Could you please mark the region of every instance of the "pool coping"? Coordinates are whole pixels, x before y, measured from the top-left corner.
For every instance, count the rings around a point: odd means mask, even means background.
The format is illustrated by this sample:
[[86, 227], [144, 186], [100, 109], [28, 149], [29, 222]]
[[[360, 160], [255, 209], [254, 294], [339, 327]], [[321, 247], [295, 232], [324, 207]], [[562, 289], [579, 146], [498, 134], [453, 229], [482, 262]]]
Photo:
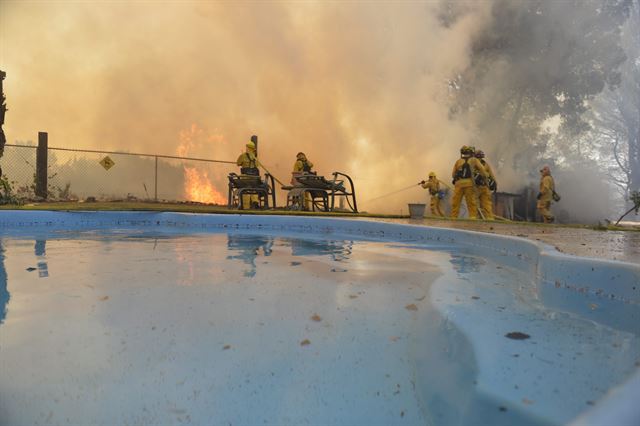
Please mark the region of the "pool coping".
[[[178, 231], [203, 232], [215, 230], [285, 231], [289, 232], [322, 235], [350, 236], [371, 240], [406, 242], [414, 244], [458, 244], [480, 250], [534, 276], [538, 292], [543, 288], [563, 288], [578, 294], [587, 294], [633, 304], [640, 304], [640, 265], [621, 261], [579, 257], [559, 252], [553, 246], [519, 237], [491, 234], [471, 230], [430, 227], [425, 225], [389, 223], [364, 219], [353, 219], [296, 216], [224, 214], [216, 215], [190, 213], [111, 211], [75, 211], [71, 212], [45, 211], [3, 210], [0, 214], [0, 236], [19, 236], [30, 230], [43, 231], [118, 228], [138, 228]], [[620, 386], [610, 389], [602, 400], [594, 407], [584, 412], [571, 422], [572, 425], [635, 424], [640, 420], [640, 408], [633, 397], [640, 392], [640, 372], [636, 372]]]

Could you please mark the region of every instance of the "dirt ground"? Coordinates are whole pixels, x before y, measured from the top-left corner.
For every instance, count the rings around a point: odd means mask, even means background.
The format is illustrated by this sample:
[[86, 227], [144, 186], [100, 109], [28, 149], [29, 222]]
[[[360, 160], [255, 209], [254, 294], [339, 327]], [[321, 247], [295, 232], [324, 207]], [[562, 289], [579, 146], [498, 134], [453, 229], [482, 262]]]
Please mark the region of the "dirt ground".
[[526, 224], [514, 222], [499, 222], [440, 220], [426, 218], [422, 220], [408, 219], [377, 219], [396, 223], [419, 224], [440, 227], [470, 230], [489, 233], [522, 237], [542, 242], [556, 247], [560, 252], [580, 256], [640, 263], [640, 233], [638, 229], [626, 231], [597, 230], [556, 225]]

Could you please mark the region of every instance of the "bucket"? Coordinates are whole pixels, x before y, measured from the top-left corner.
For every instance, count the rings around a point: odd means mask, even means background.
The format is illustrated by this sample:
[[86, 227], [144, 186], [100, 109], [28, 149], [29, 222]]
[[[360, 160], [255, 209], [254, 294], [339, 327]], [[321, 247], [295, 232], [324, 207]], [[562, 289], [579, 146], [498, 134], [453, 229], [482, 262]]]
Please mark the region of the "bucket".
[[408, 204], [409, 211], [411, 219], [420, 219], [424, 218], [426, 204]]

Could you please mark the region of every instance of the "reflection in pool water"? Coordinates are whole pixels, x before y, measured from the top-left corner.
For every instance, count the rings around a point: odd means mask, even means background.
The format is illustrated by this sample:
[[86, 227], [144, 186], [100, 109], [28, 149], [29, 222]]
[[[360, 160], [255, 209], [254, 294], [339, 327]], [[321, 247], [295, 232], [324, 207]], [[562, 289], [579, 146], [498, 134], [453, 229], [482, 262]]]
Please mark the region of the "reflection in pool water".
[[[316, 424], [552, 424], [565, 423], [629, 374], [640, 354], [637, 324], [623, 330], [542, 305], [526, 275], [450, 245], [442, 249], [375, 242], [233, 232], [183, 235], [77, 233], [58, 238], [6, 238], [0, 242], [0, 304], [2, 363], [0, 370], [0, 424], [66, 423], [85, 424], [167, 423]], [[503, 337], [510, 332], [524, 332], [532, 337], [519, 342]], [[617, 309], [617, 304], [598, 302], [598, 309]], [[35, 260], [39, 274], [26, 270]]]
[[301, 239], [293, 238], [288, 241], [291, 246], [291, 254], [294, 256], [320, 256], [324, 255], [329, 256], [330, 259], [337, 262], [346, 261], [348, 260], [352, 252], [353, 241], [331, 240], [320, 239], [316, 240], [312, 239]]
[[480, 267], [486, 263], [484, 260], [478, 257], [471, 256], [459, 254], [452, 252], [450, 262], [453, 266], [456, 271], [463, 274], [480, 271]]
[[5, 254], [4, 256], [5, 249], [2, 240], [0, 240], [0, 324], [2, 323], [6, 315], [7, 304], [8, 304], [10, 297], [7, 286], [7, 273], [4, 264]]
[[268, 236], [249, 235], [241, 234], [233, 234], [229, 233], [227, 236], [227, 247], [229, 252], [234, 254], [228, 254], [227, 259], [234, 260], [240, 260], [249, 267], [244, 271], [244, 276], [249, 277], [254, 277], [256, 273], [256, 258], [261, 254], [268, 257], [271, 253], [273, 244], [273, 238]]
[[48, 267], [46, 260], [46, 240], [35, 240], [34, 252], [37, 258], [37, 265], [38, 273], [39, 277], [44, 278], [48, 277], [49, 274]]
[[[267, 257], [271, 255], [274, 243], [274, 237], [262, 235], [227, 233], [227, 247], [230, 253], [226, 258], [230, 260], [241, 260], [244, 264], [248, 266], [244, 271], [244, 276], [249, 277], [254, 277], [257, 271], [256, 260], [261, 255]], [[353, 241], [287, 238], [279, 238], [280, 245], [290, 246], [292, 256], [325, 256], [332, 261], [339, 262], [348, 260], [352, 250]], [[302, 263], [298, 261], [292, 261], [289, 266], [297, 266]]]

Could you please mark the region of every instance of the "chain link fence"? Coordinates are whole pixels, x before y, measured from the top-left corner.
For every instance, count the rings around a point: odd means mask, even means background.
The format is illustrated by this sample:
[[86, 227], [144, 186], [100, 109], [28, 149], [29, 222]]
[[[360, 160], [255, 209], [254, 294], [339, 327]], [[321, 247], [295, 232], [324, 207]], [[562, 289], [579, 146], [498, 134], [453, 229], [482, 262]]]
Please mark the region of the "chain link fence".
[[[194, 202], [223, 205], [227, 204], [228, 174], [236, 169], [235, 162], [149, 154], [139, 154], [105, 151], [58, 148], [47, 148], [47, 199], [51, 201], [137, 201]], [[37, 157], [37, 146], [7, 144], [0, 162], [4, 180], [10, 189], [12, 196], [23, 202], [43, 199], [36, 196]]]

